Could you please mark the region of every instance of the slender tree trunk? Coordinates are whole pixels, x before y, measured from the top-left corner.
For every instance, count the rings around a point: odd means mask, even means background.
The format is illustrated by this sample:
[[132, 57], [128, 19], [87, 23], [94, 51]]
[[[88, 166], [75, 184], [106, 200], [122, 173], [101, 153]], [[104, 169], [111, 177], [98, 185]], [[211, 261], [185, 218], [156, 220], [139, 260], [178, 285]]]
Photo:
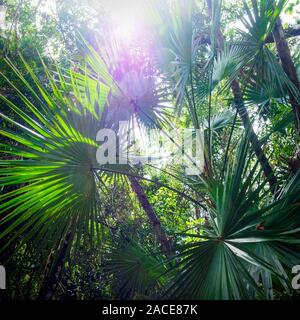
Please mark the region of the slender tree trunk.
[[44, 278], [44, 281], [40, 290], [38, 297], [39, 300], [49, 300], [52, 298], [56, 288], [59, 281], [60, 276], [64, 269], [64, 265], [66, 260], [69, 243], [71, 240], [71, 231], [68, 231], [67, 235], [61, 244], [60, 247], [57, 260], [52, 268], [54, 256], [50, 253], [48, 258], [47, 267]]
[[127, 176], [130, 181], [132, 188], [136, 195], [140, 203], [148, 217], [151, 224], [154, 230], [156, 236], [160, 244], [162, 250], [164, 254], [168, 257], [172, 256], [171, 255], [172, 248], [170, 239], [167, 236], [164, 230], [163, 229], [159, 219], [155, 213], [143, 189], [143, 188], [137, 178], [132, 176]]
[[[172, 256], [172, 247], [170, 239], [167, 236], [165, 232], [162, 227], [161, 223], [159, 219], [155, 213], [147, 197], [141, 184], [140, 183], [139, 179], [131, 175], [127, 175], [130, 182], [132, 189], [136, 195], [139, 202], [142, 207], [147, 215], [150, 222], [153, 228], [156, 237], [160, 244], [161, 249], [164, 254], [167, 258]], [[116, 131], [119, 132], [119, 126], [117, 126]], [[121, 147], [118, 144], [118, 149], [119, 151]], [[104, 120], [103, 124], [106, 122]], [[119, 139], [117, 143], [119, 144]]]
[[262, 149], [260, 143], [256, 134], [253, 129], [253, 127], [250, 120], [249, 115], [245, 106], [242, 98], [242, 94], [238, 80], [233, 80], [231, 84], [231, 88], [234, 96], [235, 103], [239, 116], [241, 119], [244, 127], [249, 137], [252, 147], [259, 162], [263, 170], [264, 174], [268, 181], [272, 192], [275, 193], [277, 185], [277, 180], [273, 172], [273, 170], [269, 163], [267, 158]]
[[[272, 168], [267, 158], [262, 149], [258, 137], [254, 131], [250, 120], [249, 115], [244, 103], [241, 89], [238, 81], [234, 79], [231, 83], [231, 88], [233, 95], [238, 114], [242, 121], [244, 127], [249, 137], [252, 147], [261, 166], [265, 176], [267, 179], [271, 189], [271, 193], [275, 194], [277, 185], [277, 180], [275, 176]], [[216, 28], [215, 33], [217, 45], [220, 51], [224, 49], [224, 37], [220, 28]], [[213, 19], [212, 12], [213, 12], [211, 0], [207, 0], [208, 12], [211, 19]]]
[[299, 93], [297, 96], [293, 91], [289, 91], [290, 102], [292, 106], [293, 111], [295, 120], [296, 128], [300, 135], [300, 104], [299, 100], [300, 96], [300, 91], [299, 80], [297, 74], [296, 68], [293, 62], [287, 41], [286, 41], [281, 21], [279, 16], [274, 26], [273, 33], [279, 57], [280, 57], [281, 63], [284, 70], [290, 80], [295, 86]]

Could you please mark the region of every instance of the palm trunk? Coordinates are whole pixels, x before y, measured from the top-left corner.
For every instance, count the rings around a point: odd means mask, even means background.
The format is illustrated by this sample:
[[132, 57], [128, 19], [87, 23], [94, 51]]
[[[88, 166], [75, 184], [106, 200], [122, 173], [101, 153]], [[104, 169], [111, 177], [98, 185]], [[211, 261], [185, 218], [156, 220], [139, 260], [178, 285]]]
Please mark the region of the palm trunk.
[[56, 261], [52, 269], [53, 260], [54, 258], [52, 254], [49, 255], [47, 264], [47, 268], [46, 272], [44, 276], [44, 281], [40, 289], [38, 297], [39, 300], [50, 300], [53, 296], [61, 275], [64, 269], [64, 266], [66, 259], [68, 251], [69, 243], [71, 240], [71, 231], [68, 231], [66, 237], [63, 241], [59, 250], [58, 256]]
[[[285, 38], [283, 29], [280, 17], [278, 17], [274, 27], [273, 34], [276, 44], [277, 49], [281, 62], [282, 66], [290, 81], [294, 84], [298, 91], [300, 90], [299, 81], [296, 70], [295, 66], [292, 59], [288, 44]], [[292, 109], [294, 114], [296, 129], [300, 135], [300, 111], [299, 94], [297, 97], [293, 91], [289, 91], [290, 102], [292, 106]]]
[[137, 178], [132, 176], [127, 176], [130, 181], [132, 188], [136, 195], [140, 203], [148, 217], [151, 224], [154, 230], [156, 236], [160, 244], [162, 250], [164, 254], [168, 257], [170, 257], [172, 249], [171, 242], [168, 238], [164, 230], [163, 229], [159, 219], [155, 213], [142, 187]]
[[242, 94], [238, 80], [233, 80], [231, 84], [231, 88], [234, 96], [235, 103], [239, 116], [241, 119], [246, 132], [248, 135], [254, 152], [261, 166], [265, 176], [269, 183], [272, 193], [276, 193], [277, 180], [270, 165], [268, 160], [261, 147], [260, 143], [256, 134], [253, 129], [253, 127], [250, 120], [249, 115], [245, 106], [242, 98]]
[[[242, 92], [239, 83], [236, 79], [231, 82], [231, 88], [233, 95], [238, 114], [241, 119], [246, 132], [250, 140], [252, 148], [255, 153], [258, 160], [259, 161], [265, 176], [267, 179], [272, 193], [275, 194], [277, 185], [277, 180], [275, 176], [272, 168], [267, 158], [262, 149], [258, 138], [256, 134], [253, 129], [248, 113], [243, 100]], [[216, 41], [218, 45], [219, 50], [223, 50], [224, 46], [224, 37], [219, 27], [215, 31]], [[208, 14], [212, 20], [212, 4], [211, 0], [207, 0], [208, 10]]]

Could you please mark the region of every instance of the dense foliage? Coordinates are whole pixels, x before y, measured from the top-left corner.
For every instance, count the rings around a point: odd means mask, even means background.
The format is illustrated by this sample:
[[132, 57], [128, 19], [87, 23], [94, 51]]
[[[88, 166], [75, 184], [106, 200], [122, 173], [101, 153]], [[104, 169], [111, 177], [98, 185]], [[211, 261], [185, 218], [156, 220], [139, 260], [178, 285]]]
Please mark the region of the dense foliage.
[[[7, 290], [0, 293], [7, 299], [289, 299], [300, 294], [291, 287], [292, 267], [300, 264], [300, 110], [299, 1], [273, 0], [232, 1], [210, 0], [131, 1], [127, 8], [121, 1], [66, 0], [60, 1], [8, 0], [1, 3], [0, 44], [0, 135], [0, 264], [6, 266], [8, 277]], [[121, 135], [120, 121], [129, 121], [126, 130], [145, 138], [151, 129], [160, 129], [162, 142], [173, 152], [154, 163], [138, 163], [131, 157], [129, 163], [102, 164], [97, 161], [97, 153], [106, 143], [95, 138], [100, 129], [111, 129]], [[203, 130], [203, 171], [189, 176], [175, 154], [184, 152], [173, 134], [187, 128]], [[129, 146], [129, 153], [138, 148], [137, 144]]]

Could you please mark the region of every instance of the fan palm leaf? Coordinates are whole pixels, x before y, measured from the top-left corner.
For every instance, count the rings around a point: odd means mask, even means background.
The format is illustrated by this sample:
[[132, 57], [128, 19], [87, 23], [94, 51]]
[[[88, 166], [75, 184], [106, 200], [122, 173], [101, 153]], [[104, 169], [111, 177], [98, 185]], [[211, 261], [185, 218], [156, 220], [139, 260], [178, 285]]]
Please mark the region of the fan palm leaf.
[[[258, 180], [261, 174], [257, 162], [251, 169], [249, 159], [249, 142], [243, 140], [239, 148], [234, 162], [227, 165], [227, 173], [223, 180], [209, 180], [205, 182], [211, 201], [210, 212], [210, 227], [204, 229], [204, 235], [188, 235], [196, 240], [183, 246], [182, 251], [176, 259], [180, 259], [179, 271], [168, 289], [171, 296], [195, 299], [252, 299], [262, 294], [258, 279], [255, 273], [263, 274], [264, 288], [269, 291], [272, 281], [272, 277], [277, 277], [286, 287], [290, 287], [284, 268], [289, 267], [299, 259], [299, 218], [296, 212], [299, 210], [299, 177], [294, 177], [284, 189], [278, 199], [269, 202], [268, 198], [269, 191], [266, 187], [266, 182], [258, 184]], [[268, 293], [267, 297], [272, 297], [272, 293]]]

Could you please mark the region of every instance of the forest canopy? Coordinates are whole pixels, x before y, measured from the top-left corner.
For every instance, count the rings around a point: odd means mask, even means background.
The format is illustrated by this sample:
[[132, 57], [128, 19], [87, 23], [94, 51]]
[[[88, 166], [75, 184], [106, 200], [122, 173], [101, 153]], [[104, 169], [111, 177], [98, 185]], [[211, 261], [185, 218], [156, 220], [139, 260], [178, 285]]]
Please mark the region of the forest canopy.
[[300, 266], [300, 0], [151, 0], [147, 1], [89, 0], [2, 0], [0, 7], [0, 265], [5, 267], [7, 275], [6, 290], [0, 290], [0, 299], [67, 299], [90, 300], [117, 299], [214, 299], [219, 300], [290, 299], [299, 297], [299, 285], [293, 281], [296, 266]]

